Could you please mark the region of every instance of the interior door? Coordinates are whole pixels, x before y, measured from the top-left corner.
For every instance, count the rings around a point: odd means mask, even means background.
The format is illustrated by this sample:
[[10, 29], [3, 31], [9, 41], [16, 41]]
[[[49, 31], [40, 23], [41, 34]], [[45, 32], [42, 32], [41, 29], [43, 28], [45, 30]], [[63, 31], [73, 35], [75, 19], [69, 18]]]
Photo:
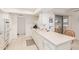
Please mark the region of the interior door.
[[25, 35], [25, 20], [23, 16], [19, 16], [17, 22], [17, 31], [18, 33], [16, 34], [21, 35]]

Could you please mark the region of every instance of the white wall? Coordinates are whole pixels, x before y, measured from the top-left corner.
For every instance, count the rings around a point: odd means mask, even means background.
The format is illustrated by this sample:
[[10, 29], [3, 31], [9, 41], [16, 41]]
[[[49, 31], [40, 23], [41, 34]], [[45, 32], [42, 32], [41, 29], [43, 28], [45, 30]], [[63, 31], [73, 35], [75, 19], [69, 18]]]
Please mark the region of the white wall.
[[70, 28], [74, 31], [77, 39], [79, 40], [79, 15], [78, 14], [74, 14], [70, 16], [69, 19], [69, 24]]
[[44, 26], [45, 24], [45, 28], [47, 28], [48, 30], [49, 26], [49, 18], [52, 18], [53, 20], [53, 24], [52, 24], [54, 28], [54, 24], [55, 16], [53, 13], [41, 13], [40, 12], [39, 17], [37, 24], [38, 22], [38, 26], [41, 30]]
[[39, 28], [43, 27], [43, 25], [48, 25], [49, 24], [49, 20], [48, 17], [49, 19], [49, 14], [45, 13], [40, 13], [39, 15], [38, 24]]

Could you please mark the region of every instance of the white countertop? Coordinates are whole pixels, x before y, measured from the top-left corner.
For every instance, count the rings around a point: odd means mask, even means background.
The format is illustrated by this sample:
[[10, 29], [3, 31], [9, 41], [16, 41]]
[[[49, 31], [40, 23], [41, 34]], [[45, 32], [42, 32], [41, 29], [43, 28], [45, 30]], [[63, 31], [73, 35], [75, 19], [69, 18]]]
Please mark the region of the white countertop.
[[37, 29], [36, 31], [34, 28], [34, 32], [35, 31], [39, 34], [45, 38], [50, 42], [55, 45], [59, 45], [64, 43], [75, 39], [76, 38], [65, 35], [54, 32], [45, 32], [47, 31]]

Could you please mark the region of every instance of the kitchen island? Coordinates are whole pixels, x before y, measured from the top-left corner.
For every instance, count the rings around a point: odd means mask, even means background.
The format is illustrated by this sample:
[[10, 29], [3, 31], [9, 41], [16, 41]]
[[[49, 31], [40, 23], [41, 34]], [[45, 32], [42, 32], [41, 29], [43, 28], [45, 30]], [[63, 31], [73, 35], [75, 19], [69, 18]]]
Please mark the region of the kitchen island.
[[51, 31], [49, 32], [42, 30], [38, 29], [34, 29], [33, 28], [32, 37], [36, 44], [39, 50], [70, 50], [72, 46], [72, 43], [71, 45], [72, 40], [76, 39], [73, 37], [68, 36], [54, 32]]

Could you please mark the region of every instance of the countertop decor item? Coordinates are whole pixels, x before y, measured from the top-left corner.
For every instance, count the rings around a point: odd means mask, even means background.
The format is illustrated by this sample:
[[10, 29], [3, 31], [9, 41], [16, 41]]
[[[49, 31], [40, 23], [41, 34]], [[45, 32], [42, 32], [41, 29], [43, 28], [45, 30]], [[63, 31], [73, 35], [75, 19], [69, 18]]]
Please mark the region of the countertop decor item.
[[36, 29], [38, 28], [36, 24], [32, 27]]

